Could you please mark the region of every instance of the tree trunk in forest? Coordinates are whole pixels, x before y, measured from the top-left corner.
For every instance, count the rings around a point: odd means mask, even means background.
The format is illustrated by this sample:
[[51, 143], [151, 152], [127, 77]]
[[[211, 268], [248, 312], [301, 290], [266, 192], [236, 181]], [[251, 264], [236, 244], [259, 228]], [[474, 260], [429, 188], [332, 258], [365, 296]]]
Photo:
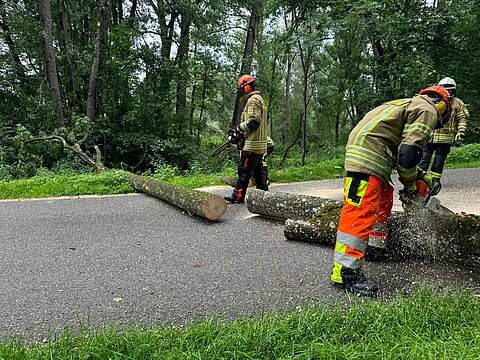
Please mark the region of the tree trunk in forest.
[[182, 13], [180, 27], [180, 39], [176, 59], [177, 65], [181, 72], [180, 74], [180, 78], [177, 85], [176, 113], [182, 117], [180, 117], [182, 121], [186, 120], [188, 114], [186, 113], [187, 101], [187, 90], [188, 64], [187, 60], [190, 41], [190, 31], [191, 21], [190, 16]]
[[[417, 257], [461, 264], [468, 266], [480, 266], [480, 216], [476, 215], [456, 214], [449, 215], [436, 213], [425, 207], [418, 206], [407, 208], [406, 212], [393, 212], [388, 225], [389, 235], [387, 242], [387, 249], [391, 257]], [[334, 244], [341, 210], [343, 204], [336, 201], [312, 196], [284, 193], [274, 193], [251, 189], [247, 194], [246, 201], [248, 211], [265, 216], [286, 220], [284, 232], [286, 238], [290, 240], [330, 245]]]
[[[252, 62], [255, 46], [255, 41], [259, 23], [260, 19], [260, 14], [258, 10], [254, 7], [252, 11], [250, 16], [245, 45], [241, 68], [240, 75], [249, 74], [252, 72]], [[242, 111], [242, 105], [240, 102], [241, 94], [237, 93], [234, 110], [232, 121], [232, 127], [234, 128], [240, 123], [240, 119]]]
[[62, 101], [60, 83], [58, 79], [58, 75], [55, 52], [53, 44], [53, 40], [52, 17], [50, 0], [41, 0], [39, 3], [39, 13], [41, 18], [43, 33], [43, 47], [47, 77], [50, 87], [52, 98], [54, 102], [54, 107], [56, 115], [56, 122], [55, 124], [57, 128], [64, 127], [65, 125], [65, 120]]
[[94, 56], [91, 71], [88, 90], [87, 105], [87, 116], [93, 124], [95, 118], [95, 114], [97, 102], [96, 100], [97, 96], [98, 78], [99, 71], [102, 54], [102, 48], [101, 50], [105, 30], [106, 26], [106, 0], [100, 0], [99, 4], [97, 21], [96, 26], [96, 32], [94, 52]]
[[247, 192], [246, 199], [247, 208], [250, 212], [269, 217], [283, 220], [292, 219], [309, 219], [313, 218], [324, 211], [325, 207], [329, 208], [333, 207], [341, 210], [342, 203], [334, 200], [326, 199], [315, 196], [311, 196], [280, 192], [268, 192], [256, 189], [251, 189]]
[[74, 58], [74, 47], [73, 42], [71, 36], [71, 24], [69, 14], [64, 0], [59, 0], [59, 8], [61, 19], [61, 26], [64, 37], [65, 52], [69, 66], [70, 70], [70, 75], [68, 76], [68, 80], [70, 85], [67, 94], [67, 99], [69, 98], [68, 93], [71, 93], [73, 98], [68, 99], [74, 103], [69, 107], [74, 107], [81, 102], [81, 95], [79, 92], [79, 82], [80, 76], [78, 71], [78, 67]]
[[128, 179], [131, 185], [137, 190], [158, 198], [189, 212], [213, 221], [217, 220], [227, 211], [227, 205], [225, 200], [220, 196], [201, 191], [189, 189], [160, 180], [152, 178], [136, 175], [132, 173], [127, 173]]
[[291, 92], [292, 70], [292, 65], [295, 57], [289, 54], [287, 58], [287, 70], [285, 80], [285, 107], [283, 129], [283, 134], [284, 144], [289, 144], [290, 142], [291, 123], [292, 119], [291, 102]]

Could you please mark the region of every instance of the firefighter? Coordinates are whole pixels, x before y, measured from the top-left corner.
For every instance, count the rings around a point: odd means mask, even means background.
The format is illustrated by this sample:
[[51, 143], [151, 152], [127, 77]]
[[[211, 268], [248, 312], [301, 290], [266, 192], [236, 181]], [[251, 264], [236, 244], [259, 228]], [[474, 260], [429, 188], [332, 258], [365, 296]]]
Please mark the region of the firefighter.
[[224, 196], [225, 200], [230, 203], [243, 203], [250, 178], [253, 176], [257, 187], [255, 188], [268, 191], [268, 187], [265, 170], [262, 163], [263, 157], [267, 152], [267, 110], [265, 102], [259, 91], [255, 89], [256, 83], [253, 75], [243, 75], [238, 79], [237, 88], [242, 96], [240, 100], [244, 107], [241, 117], [241, 121], [235, 130], [244, 134], [245, 138], [245, 143], [241, 152], [240, 161], [238, 167], [238, 177], [236, 185], [231, 196]]
[[[449, 92], [451, 104], [451, 115], [449, 121], [441, 128], [434, 131], [430, 141], [424, 146], [422, 159], [418, 167], [418, 171], [431, 186], [436, 182], [440, 183], [441, 178], [445, 162], [453, 144], [460, 145], [464, 139], [469, 115], [468, 111], [464, 103], [456, 95], [456, 85], [455, 80], [449, 77], [445, 77], [440, 81], [438, 85], [443, 87]], [[432, 157], [435, 152], [432, 165], [430, 169], [430, 174], [427, 174]]]
[[346, 148], [345, 168], [347, 172], [344, 182], [344, 202], [338, 227], [334, 255], [334, 265], [331, 278], [333, 283], [360, 295], [373, 296], [379, 291], [377, 285], [366, 280], [362, 268], [368, 247], [374, 253], [384, 248], [387, 234], [387, 222], [392, 210], [394, 190], [390, 177], [393, 169], [397, 170], [400, 182], [405, 186], [399, 193], [403, 196], [416, 196], [416, 191], [417, 165], [422, 157], [422, 149], [436, 127], [440, 127], [449, 117], [450, 105], [448, 92], [442, 86], [432, 86], [421, 91], [412, 98], [389, 101], [368, 112], [350, 133]]

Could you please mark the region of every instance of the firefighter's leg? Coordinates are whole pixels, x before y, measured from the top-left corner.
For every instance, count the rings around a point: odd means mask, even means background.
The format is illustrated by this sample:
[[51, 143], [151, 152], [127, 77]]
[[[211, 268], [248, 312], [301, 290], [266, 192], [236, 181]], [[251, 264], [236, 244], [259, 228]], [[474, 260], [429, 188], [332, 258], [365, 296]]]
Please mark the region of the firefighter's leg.
[[367, 281], [361, 269], [364, 261], [364, 257], [367, 246], [368, 240], [379, 211], [381, 194], [384, 190], [385, 185], [378, 179], [372, 176], [366, 174], [352, 173], [348, 173], [344, 181], [344, 205], [342, 209], [338, 228], [334, 254], [334, 264], [331, 279], [335, 284], [341, 284], [348, 290], [364, 295], [371, 296], [375, 295], [378, 290], [376, 285]]
[[267, 191], [269, 190], [267, 180], [267, 173], [268, 169], [265, 165], [264, 167], [263, 159], [263, 155], [260, 155], [259, 161], [257, 163], [254, 169], [253, 174], [254, 179], [256, 184], [256, 188], [259, 189]]
[[393, 184], [389, 183], [384, 189], [380, 196], [380, 205], [378, 214], [370, 234], [365, 256], [365, 261], [380, 261], [385, 259], [386, 253], [386, 241], [388, 234], [387, 225], [392, 211], [394, 194], [394, 189]]
[[434, 151], [434, 146], [432, 142], [429, 142], [424, 146], [423, 151], [423, 155], [421, 160], [419, 164], [418, 163], [418, 168], [426, 172], [428, 171], [430, 164]]
[[435, 146], [435, 155], [431, 169], [432, 180], [435, 179], [438, 181], [442, 176], [444, 166], [451, 149], [451, 144], [437, 143]]
[[252, 175], [255, 158], [251, 159], [252, 152], [246, 151], [242, 151], [240, 160], [238, 168], [238, 179], [233, 191], [232, 196], [227, 196], [224, 198], [227, 202], [234, 203], [240, 203], [244, 201], [245, 196], [249, 181]]

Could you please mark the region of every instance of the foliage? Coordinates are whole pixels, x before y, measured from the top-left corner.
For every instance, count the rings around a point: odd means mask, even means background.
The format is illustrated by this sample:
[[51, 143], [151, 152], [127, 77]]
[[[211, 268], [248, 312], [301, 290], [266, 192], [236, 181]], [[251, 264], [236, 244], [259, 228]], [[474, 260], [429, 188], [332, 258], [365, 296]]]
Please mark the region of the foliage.
[[80, 336], [73, 330], [66, 329], [61, 335], [43, 344], [26, 345], [19, 339], [13, 339], [0, 345], [0, 358], [17, 359], [84, 359], [88, 358], [103, 359], [148, 359], [152, 358], [173, 359], [300, 359], [329, 358], [356, 359], [360, 358], [375, 359], [477, 359], [480, 348], [480, 302], [477, 295], [470, 292], [456, 293], [445, 291], [439, 293], [425, 288], [416, 291], [411, 297], [399, 297], [391, 301], [383, 302], [371, 300], [361, 301], [353, 298], [348, 306], [337, 305], [329, 306], [312, 303], [282, 312], [270, 312], [254, 318], [241, 317], [231, 322], [213, 318], [192, 324], [185, 329], [173, 327], [145, 329], [134, 327], [126, 331], [118, 331], [115, 326], [108, 326], [96, 331], [89, 331], [83, 327]]
[[[35, 136], [58, 134], [73, 142], [89, 131], [89, 145], [99, 145], [104, 163], [109, 168], [126, 168], [138, 172], [152, 172], [166, 163], [184, 173], [208, 170], [216, 172], [232, 165], [231, 157], [223, 165], [209, 158], [204, 143], [223, 142], [231, 122], [235, 98], [235, 82], [239, 74], [245, 42], [245, 30], [252, 10], [259, 2], [226, 2], [217, 0], [162, 2], [139, 0], [135, 2], [107, 1], [105, 15], [107, 24], [101, 44], [93, 118], [89, 119], [87, 113], [95, 48], [98, 0], [51, 2], [54, 48], [65, 126], [60, 128], [56, 125], [54, 101], [47, 69], [42, 26], [36, 1], [4, 1], [0, 7], [0, 20], [2, 27], [0, 62], [0, 174], [4, 180], [33, 176], [39, 168], [64, 169], [72, 157], [53, 143], [33, 143], [20, 151], [21, 131]], [[383, 101], [412, 95], [446, 75], [457, 80], [459, 97], [466, 103], [471, 115], [466, 138], [467, 143], [477, 143], [480, 133], [479, 107], [480, 87], [479, 25], [480, 11], [477, 0], [453, 0], [433, 2], [420, 0], [388, 2], [374, 0], [310, 1], [272, 0], [263, 3], [252, 67], [258, 81], [258, 87], [267, 101], [271, 136], [282, 151], [295, 144], [286, 154], [286, 160], [299, 156], [322, 156], [325, 147], [343, 146], [351, 129], [366, 112]], [[72, 162], [72, 170], [78, 169], [78, 162]]]

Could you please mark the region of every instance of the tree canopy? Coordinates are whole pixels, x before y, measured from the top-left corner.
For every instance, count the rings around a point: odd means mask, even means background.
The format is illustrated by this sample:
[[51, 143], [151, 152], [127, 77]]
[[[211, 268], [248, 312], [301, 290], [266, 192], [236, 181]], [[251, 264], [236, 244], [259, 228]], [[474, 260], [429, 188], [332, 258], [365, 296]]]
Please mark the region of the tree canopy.
[[188, 170], [203, 162], [209, 151], [226, 137], [226, 130], [238, 121], [236, 80], [243, 73], [255, 73], [259, 88], [267, 101], [270, 133], [279, 148], [298, 147], [303, 152], [321, 152], [324, 147], [344, 145], [348, 133], [365, 112], [384, 101], [411, 96], [448, 75], [456, 80], [459, 97], [466, 103], [471, 115], [466, 142], [476, 142], [480, 134], [478, 95], [480, 91], [480, 2], [476, 0], [399, 0], [385, 1], [363, 0], [267, 0], [263, 1], [209, 0], [0, 0], [0, 142], [0, 178], [31, 176], [40, 167], [55, 168], [72, 161], [61, 146], [36, 142], [21, 146], [29, 136], [60, 136], [83, 147], [86, 153], [100, 149], [104, 164], [110, 167], [127, 166], [130, 170], [144, 171], [164, 163]]

